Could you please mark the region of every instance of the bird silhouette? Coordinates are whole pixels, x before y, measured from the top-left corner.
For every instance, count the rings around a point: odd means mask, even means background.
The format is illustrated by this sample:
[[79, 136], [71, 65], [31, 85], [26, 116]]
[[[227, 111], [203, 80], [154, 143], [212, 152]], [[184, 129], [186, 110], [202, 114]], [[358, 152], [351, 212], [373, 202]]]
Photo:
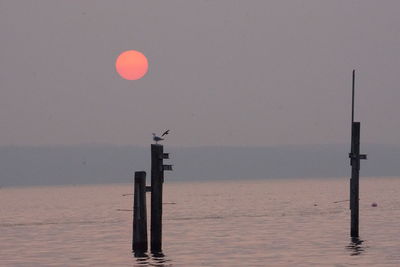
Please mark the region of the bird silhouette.
[[164, 139], [158, 136], [154, 133], [152, 133], [153, 137], [153, 141], [154, 140], [157, 145], [159, 141], [163, 141]]
[[162, 137], [168, 134], [169, 134], [170, 130], [169, 129], [165, 131], [161, 136]]

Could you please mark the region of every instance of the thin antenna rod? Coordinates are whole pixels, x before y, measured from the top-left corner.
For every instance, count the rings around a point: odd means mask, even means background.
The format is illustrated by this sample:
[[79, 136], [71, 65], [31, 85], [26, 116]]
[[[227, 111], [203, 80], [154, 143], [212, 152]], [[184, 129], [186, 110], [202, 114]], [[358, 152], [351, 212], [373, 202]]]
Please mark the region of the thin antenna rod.
[[352, 124], [354, 121], [354, 108], [355, 92], [355, 71], [353, 68], [352, 79]]

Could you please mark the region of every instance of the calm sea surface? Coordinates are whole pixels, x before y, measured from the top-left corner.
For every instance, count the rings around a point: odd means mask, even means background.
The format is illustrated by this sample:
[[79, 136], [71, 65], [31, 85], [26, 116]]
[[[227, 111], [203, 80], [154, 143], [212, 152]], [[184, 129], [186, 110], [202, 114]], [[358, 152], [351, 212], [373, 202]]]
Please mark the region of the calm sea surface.
[[[360, 242], [352, 243], [349, 237], [349, 202], [336, 202], [348, 199], [348, 179], [332, 179], [264, 180], [166, 183], [164, 189], [164, 231], [163, 255], [135, 258], [131, 252], [132, 226], [132, 195], [122, 196], [132, 192], [132, 185], [108, 185], [18, 188], [0, 188], [0, 266], [353, 266], [400, 266], [400, 178], [360, 178]], [[377, 207], [370, 206], [374, 202], [378, 203]]]

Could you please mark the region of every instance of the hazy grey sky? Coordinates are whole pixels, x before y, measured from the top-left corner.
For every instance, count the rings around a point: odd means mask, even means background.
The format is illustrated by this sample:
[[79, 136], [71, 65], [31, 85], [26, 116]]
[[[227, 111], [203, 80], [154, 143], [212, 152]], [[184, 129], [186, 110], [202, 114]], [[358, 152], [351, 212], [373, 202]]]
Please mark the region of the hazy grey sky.
[[[266, 145], [344, 143], [349, 141], [350, 122], [351, 70], [357, 68], [357, 105], [356, 118], [362, 120], [362, 142], [400, 144], [400, 106], [398, 102], [400, 98], [400, 1], [348, 1], [282, 1], [170, 1], [28, 1], [0, 0], [0, 145], [84, 144], [95, 143], [146, 145], [151, 141], [151, 133], [170, 128], [172, 133], [167, 144], [188, 146], [209, 145]], [[114, 70], [114, 62], [119, 53], [131, 49], [142, 51], [149, 59], [149, 72], [141, 81], [128, 81], [121, 79]]]

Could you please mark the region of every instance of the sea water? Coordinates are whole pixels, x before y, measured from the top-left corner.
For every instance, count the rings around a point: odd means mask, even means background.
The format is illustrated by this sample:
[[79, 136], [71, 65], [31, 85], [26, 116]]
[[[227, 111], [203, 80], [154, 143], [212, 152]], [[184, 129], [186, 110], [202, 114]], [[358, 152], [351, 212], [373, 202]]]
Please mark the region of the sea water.
[[164, 182], [163, 227], [163, 253], [156, 255], [148, 254], [142, 257], [135, 257], [131, 252], [132, 229], [132, 184], [46, 187], [0, 188], [0, 266], [353, 266], [400, 266], [400, 178], [360, 178], [360, 240], [350, 240], [349, 181], [343, 178], [327, 179], [283, 179], [192, 182]]

